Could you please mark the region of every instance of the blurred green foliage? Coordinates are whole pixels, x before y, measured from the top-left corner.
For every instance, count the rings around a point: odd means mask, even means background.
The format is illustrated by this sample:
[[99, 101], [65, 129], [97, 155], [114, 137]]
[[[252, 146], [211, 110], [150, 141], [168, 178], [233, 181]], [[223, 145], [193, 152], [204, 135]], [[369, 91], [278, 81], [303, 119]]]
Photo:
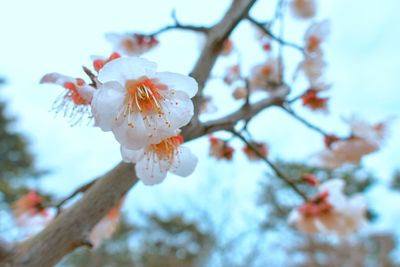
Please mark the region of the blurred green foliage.
[[[33, 155], [29, 150], [29, 145], [26, 137], [14, 130], [16, 119], [7, 114], [7, 103], [4, 101], [0, 101], [0, 194], [0, 201], [7, 203], [11, 203], [28, 192], [28, 190], [22, 180], [30, 178], [39, 178], [44, 173], [36, 168]], [[5, 80], [0, 78], [0, 85], [5, 85]]]

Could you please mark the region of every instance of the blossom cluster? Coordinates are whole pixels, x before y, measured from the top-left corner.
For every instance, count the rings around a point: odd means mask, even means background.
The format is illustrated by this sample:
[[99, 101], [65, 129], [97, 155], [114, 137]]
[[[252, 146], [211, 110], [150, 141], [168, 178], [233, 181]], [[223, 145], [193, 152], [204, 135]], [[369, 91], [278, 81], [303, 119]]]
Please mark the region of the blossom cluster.
[[325, 80], [324, 75], [324, 71], [327, 65], [324, 59], [324, 54], [321, 46], [325, 41], [329, 33], [329, 21], [325, 20], [324, 21], [313, 23], [306, 32], [304, 38], [304, 45], [305, 55], [303, 60], [299, 64], [298, 68], [305, 76], [309, 84], [309, 88], [303, 95], [301, 98], [304, 106], [309, 108], [312, 110], [318, 110], [327, 111], [327, 103], [329, 98], [320, 95], [331, 87]]
[[[232, 161], [235, 150], [228, 142], [222, 139], [210, 135], [209, 140], [210, 146], [209, 151], [209, 155], [212, 156], [218, 160], [225, 159], [223, 160]], [[243, 147], [242, 150], [243, 152], [250, 161], [258, 161], [261, 157], [266, 158], [268, 157], [268, 147], [265, 143], [253, 141]]]
[[318, 186], [318, 193], [308, 202], [291, 212], [288, 219], [289, 223], [301, 231], [309, 234], [316, 233], [332, 233], [343, 237], [357, 230], [366, 223], [367, 206], [364, 198], [358, 194], [348, 197], [343, 193], [344, 187], [345, 185], [343, 181], [338, 179], [332, 179]]
[[326, 149], [318, 154], [318, 162], [321, 166], [329, 168], [336, 168], [346, 164], [358, 164], [361, 160], [363, 156], [370, 154], [379, 150], [386, 136], [387, 136], [388, 128], [387, 122], [380, 122], [371, 125], [359, 118], [353, 117], [348, 122], [351, 129], [350, 138], [340, 139], [334, 136], [325, 136]]
[[147, 185], [157, 184], [163, 181], [169, 171], [181, 176], [188, 176], [193, 172], [198, 160], [188, 148], [182, 147], [183, 139], [180, 134], [181, 128], [189, 123], [193, 115], [193, 104], [191, 98], [197, 93], [197, 82], [189, 76], [170, 72], [158, 72], [156, 63], [134, 56], [121, 56], [121, 54], [138, 55], [153, 47], [158, 41], [152, 37], [148, 37], [140, 35], [126, 35], [110, 34], [106, 37], [113, 41], [116, 51], [107, 58], [93, 57], [93, 66], [98, 75], [89, 72], [92, 83], [88, 84], [81, 78], [73, 78], [57, 73], [47, 74], [41, 79], [41, 83], [50, 83], [62, 86], [66, 90], [56, 108], [60, 111], [70, 115], [78, 122], [83, 114], [93, 117], [95, 125], [104, 131], [112, 133], [121, 146], [121, 154], [124, 161], [134, 163], [137, 177]]
[[[146, 185], [160, 184], [166, 177], [168, 172], [185, 177], [193, 172], [197, 164], [197, 158], [187, 147], [183, 146], [182, 128], [190, 122], [194, 113], [192, 98], [196, 95], [198, 88], [197, 82], [189, 76], [170, 72], [158, 72], [156, 64], [139, 56], [159, 45], [156, 36], [131, 33], [122, 34], [110, 33], [105, 36], [113, 44], [113, 51], [108, 57], [92, 56], [94, 72], [84, 69], [91, 82], [57, 73], [49, 73], [42, 78], [41, 83], [57, 84], [65, 89], [53, 108], [73, 118], [74, 123], [79, 122], [83, 116], [93, 119], [95, 126], [106, 132], [111, 132], [120, 146], [121, 156], [124, 162], [135, 163], [136, 176]], [[308, 233], [335, 233], [341, 235], [346, 235], [356, 230], [365, 223], [366, 203], [360, 196], [346, 197], [343, 192], [344, 182], [339, 180], [331, 180], [321, 185], [314, 175], [306, 174], [301, 177], [301, 181], [318, 189], [318, 193], [303, 205], [290, 213], [289, 222], [301, 231]], [[222, 81], [232, 89], [232, 96], [237, 100], [246, 100], [246, 105], [251, 104], [250, 97], [255, 91], [272, 95], [282, 89], [290, 91], [284, 76], [284, 62], [282, 56], [282, 49], [276, 54], [272, 43], [277, 40], [280, 46], [288, 45], [282, 40], [268, 32], [270, 28], [266, 26], [263, 31], [258, 31], [258, 38], [265, 58], [255, 65], [250, 67], [246, 76], [240, 65], [240, 56], [232, 40], [228, 38], [222, 43], [216, 52], [227, 58], [237, 55], [238, 61], [227, 67]], [[293, 83], [301, 74], [307, 83], [306, 89], [298, 98], [304, 106], [313, 111], [327, 111], [329, 98], [323, 95], [330, 87], [325, 78], [324, 72], [327, 64], [324, 59], [323, 45], [329, 34], [329, 21], [313, 21], [304, 35], [304, 45], [295, 46], [303, 56], [294, 73]], [[340, 138], [333, 135], [325, 135], [326, 149], [317, 156], [322, 166], [330, 168], [339, 167], [347, 163], [358, 164], [363, 156], [378, 150], [385, 136], [386, 123], [371, 125], [355, 119], [350, 122], [352, 130], [349, 138]], [[90, 240], [96, 248], [115, 231], [120, 215], [122, 199], [95, 227], [90, 234]], [[227, 141], [210, 135], [209, 141], [210, 145], [209, 154], [219, 160], [232, 160], [236, 149]], [[294, 18], [304, 20], [316, 16], [316, 0], [291, 0], [289, 6]], [[246, 144], [242, 150], [249, 160], [254, 161], [262, 159], [268, 161], [269, 148], [265, 143], [244, 140]], [[199, 112], [210, 112], [216, 109], [211, 103], [211, 96], [204, 96], [199, 101]], [[25, 211], [33, 209], [37, 214], [37, 202], [41, 198], [29, 196], [29, 207], [20, 204]], [[292, 101], [283, 102], [282, 107]]]

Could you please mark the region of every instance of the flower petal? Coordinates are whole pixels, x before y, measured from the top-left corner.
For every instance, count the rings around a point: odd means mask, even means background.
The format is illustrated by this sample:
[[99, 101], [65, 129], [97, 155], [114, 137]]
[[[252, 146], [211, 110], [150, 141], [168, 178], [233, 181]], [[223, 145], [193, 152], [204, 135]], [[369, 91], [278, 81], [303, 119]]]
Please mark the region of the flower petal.
[[[136, 150], [144, 147], [151, 143], [152, 140], [150, 134], [149, 129], [147, 129], [140, 114], [136, 113], [133, 113], [127, 116], [130, 116], [130, 122], [134, 127], [128, 125], [128, 118], [126, 118], [122, 115], [112, 129], [114, 135], [118, 142], [122, 145], [129, 149]], [[156, 140], [155, 143], [159, 140]]]
[[135, 165], [136, 174], [141, 181], [146, 185], [153, 185], [161, 183], [167, 176], [167, 172], [170, 166], [167, 161], [160, 161], [157, 156], [152, 153], [144, 155], [146, 156]]
[[85, 85], [76, 87], [79, 94], [82, 98], [90, 103], [92, 101], [94, 92], [96, 91], [93, 87], [85, 84]]
[[66, 82], [70, 82], [75, 83], [76, 81], [77, 80], [73, 78], [68, 76], [57, 73], [48, 73], [41, 78], [40, 82], [41, 84], [46, 83], [57, 84], [63, 87]]
[[181, 146], [170, 170], [173, 173], [180, 176], [185, 177], [186, 177], [193, 173], [198, 161], [197, 157], [191, 152], [189, 148]]
[[142, 159], [144, 155], [144, 151], [143, 149], [135, 150], [129, 149], [121, 145], [120, 149], [122, 158], [124, 162], [129, 163], [135, 163]]
[[101, 85], [99, 89], [94, 92], [92, 103], [92, 112], [94, 116], [96, 126], [98, 126], [104, 131], [110, 131], [115, 123], [115, 119], [118, 113], [122, 108], [124, 96], [124, 92], [122, 87], [119, 83], [115, 82], [108, 82], [102, 85]]
[[143, 58], [135, 57], [122, 57], [111, 61], [104, 66], [100, 71], [98, 77], [99, 81], [103, 82], [103, 83], [111, 81], [118, 81], [121, 85], [125, 86], [126, 80], [133, 80], [137, 79], [142, 76], [154, 77], [157, 64], [147, 60]]
[[165, 101], [161, 103], [164, 112], [167, 120], [169, 124], [166, 123], [164, 117], [157, 117], [159, 128], [163, 129], [168, 130], [168, 128], [177, 129], [182, 127], [188, 124], [193, 116], [193, 104], [191, 100], [187, 94], [181, 91], [175, 91], [177, 92], [171, 91], [173, 92], [164, 93]]
[[160, 72], [156, 73], [156, 78], [158, 78], [162, 84], [163, 84], [167, 85], [170, 90], [182, 91], [188, 94], [189, 97], [191, 98], [197, 93], [198, 87], [196, 80], [191, 77], [184, 75], [176, 73], [166, 72]]

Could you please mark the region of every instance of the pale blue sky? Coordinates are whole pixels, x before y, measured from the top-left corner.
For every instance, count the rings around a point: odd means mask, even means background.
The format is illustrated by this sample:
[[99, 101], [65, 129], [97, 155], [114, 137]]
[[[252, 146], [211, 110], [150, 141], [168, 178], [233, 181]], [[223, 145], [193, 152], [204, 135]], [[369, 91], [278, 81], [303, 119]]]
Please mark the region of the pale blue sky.
[[[146, 32], [155, 30], [170, 22], [171, 9], [176, 8], [178, 18], [183, 22], [209, 25], [219, 19], [230, 1], [184, 1], [134, 1], [130, 0], [96, 1], [13, 0], [0, 2], [0, 31], [2, 38], [0, 46], [0, 74], [5, 75], [9, 83], [2, 91], [2, 96], [9, 100], [9, 112], [19, 117], [18, 129], [29, 137], [40, 167], [54, 171], [41, 182], [46, 190], [65, 195], [82, 183], [110, 169], [120, 160], [119, 146], [110, 133], [102, 133], [100, 129], [81, 126], [71, 128], [66, 120], [48, 112], [54, 100], [62, 91], [59, 87], [37, 84], [43, 74], [50, 72], [60, 72], [67, 75], [81, 76], [80, 65], [90, 65], [90, 55], [109, 55], [111, 47], [104, 38], [104, 33], [112, 31], [118, 32], [133, 31]], [[400, 2], [396, 0], [373, 1], [357, 0], [320, 0], [320, 11], [317, 19], [330, 18], [333, 31], [324, 49], [329, 63], [327, 75], [333, 86], [330, 93], [332, 116], [315, 115], [299, 107], [299, 112], [327, 130], [345, 131], [341, 118], [355, 113], [374, 122], [399, 113], [400, 96], [399, 92], [400, 48], [399, 8]], [[244, 200], [241, 205], [249, 209], [248, 201], [254, 199], [257, 182], [266, 168], [261, 164], [248, 164], [242, 155], [238, 155], [234, 165], [223, 162], [215, 163], [207, 159], [207, 143], [204, 138], [189, 144], [201, 160], [195, 173], [186, 180], [170, 176], [162, 185], [154, 187], [135, 186], [127, 203], [141, 207], [152, 207], [168, 200], [172, 189], [178, 192], [177, 206], [183, 205], [188, 195], [195, 194], [202, 196], [204, 188], [213, 183], [209, 180], [221, 176], [223, 186], [229, 188], [235, 198]], [[265, 140], [271, 145], [271, 156], [287, 159], [305, 159], [323, 146], [319, 136], [277, 110], [268, 110], [255, 119], [251, 126], [257, 138]], [[185, 73], [190, 71], [199, 52], [199, 37], [194, 34], [185, 32], [170, 32], [160, 36], [161, 46], [144, 56], [158, 63], [160, 69]], [[399, 164], [400, 136], [399, 121], [394, 121], [392, 128], [392, 134], [382, 151], [366, 158], [365, 164], [386, 179]], [[263, 53], [257, 49], [253, 30], [244, 22], [233, 35], [233, 40], [243, 52], [243, 64], [248, 68], [264, 59]], [[303, 34], [309, 23], [287, 19], [287, 39], [301, 44]], [[266, 19], [272, 14], [271, 1], [260, 1], [253, 9], [257, 17]], [[230, 91], [219, 82], [211, 81], [207, 90], [217, 90], [216, 99], [225, 100]], [[293, 68], [300, 57], [296, 52], [289, 49], [284, 51], [288, 57], [288, 68]], [[233, 100], [227, 100], [220, 109], [222, 113], [227, 112], [234, 106]], [[220, 72], [230, 59], [222, 59], [215, 71]], [[385, 213], [400, 217], [400, 211], [390, 211]], [[206, 208], [212, 203], [201, 203]], [[390, 215], [385, 220], [392, 222]], [[384, 206], [387, 202], [378, 205]]]

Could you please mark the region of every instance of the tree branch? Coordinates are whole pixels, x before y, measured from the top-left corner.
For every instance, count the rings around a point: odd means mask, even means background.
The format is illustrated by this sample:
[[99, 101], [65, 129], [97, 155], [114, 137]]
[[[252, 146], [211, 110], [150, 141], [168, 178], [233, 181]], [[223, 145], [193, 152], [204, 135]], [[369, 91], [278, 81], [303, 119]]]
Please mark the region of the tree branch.
[[267, 29], [263, 23], [259, 22], [250, 16], [247, 16], [247, 20], [249, 21], [258, 28], [264, 33], [268, 36], [273, 40], [284, 46], [286, 46], [291, 47], [297, 50], [298, 50], [304, 54], [305, 52], [304, 48], [299, 45], [289, 42], [286, 41], [276, 36], [268, 29]]
[[54, 265], [67, 254], [76, 248], [87, 243], [89, 234], [94, 225], [112, 208], [131, 187], [137, 180], [134, 170], [134, 165], [125, 163], [120, 163], [113, 169], [101, 177], [86, 193], [75, 205], [62, 213], [39, 234], [15, 247], [12, 252], [5, 260], [0, 262], [0, 266], [25, 267], [49, 267]]
[[[52, 267], [66, 255], [78, 247], [86, 243], [90, 231], [137, 181], [133, 164], [119, 163], [118, 165], [100, 178], [85, 194], [77, 203], [62, 213], [41, 232], [37, 235], [16, 246], [4, 260], [0, 260], [0, 266], [25, 267]], [[249, 10], [256, 0], [234, 0], [232, 4], [221, 21], [211, 28], [208, 33], [206, 44], [193, 70], [190, 75], [196, 79], [199, 85], [199, 92], [195, 99], [195, 112], [194, 119], [188, 126], [183, 129], [183, 134], [187, 141], [201, 136], [211, 131], [227, 128], [228, 124], [234, 125], [232, 119], [240, 119], [240, 115], [250, 116], [249, 112], [244, 110], [238, 113], [234, 113], [224, 119], [230, 122], [224, 124], [223, 120], [210, 123], [218, 123], [215, 127], [209, 123], [201, 126], [200, 131], [194, 130], [198, 124], [198, 110], [203, 88], [210, 74], [223, 43], [238, 24], [247, 14]], [[254, 106], [254, 112], [259, 112], [262, 106], [266, 107], [272, 105], [274, 101], [266, 100], [266, 102]]]
[[59, 215], [61, 213], [62, 209], [61, 209], [64, 204], [71, 199], [80, 193], [84, 193], [85, 192], [92, 187], [99, 178], [97, 178], [83, 185], [78, 188], [71, 194], [67, 197], [62, 200], [55, 206], [57, 210], [57, 215]]
[[289, 92], [289, 90], [282, 90], [269, 97], [252, 104], [245, 104], [239, 109], [221, 118], [197, 124], [197, 127], [188, 127], [184, 128], [183, 135], [185, 142], [214, 132], [223, 130], [228, 131], [232, 131], [237, 123], [242, 120], [249, 122], [253, 118], [260, 112], [267, 108], [274, 106], [281, 106]]
[[296, 113], [289, 107], [285, 106], [282, 105], [281, 108], [294, 118], [309, 128], [319, 133], [324, 136], [328, 136], [330, 135], [317, 126], [311, 123], [305, 119], [301, 117]]
[[254, 145], [247, 141], [247, 139], [242, 135], [238, 132], [233, 130], [232, 133], [244, 142], [247, 146], [250, 149], [264, 162], [274, 171], [276, 175], [292, 188], [300, 197], [302, 197], [305, 202], [308, 202], [308, 199], [305, 193], [304, 193], [299, 189], [294, 181], [293, 181], [288, 177], [274, 164], [267, 158], [263, 156], [260, 152]]
[[202, 94], [204, 87], [224, 43], [234, 29], [243, 18], [247, 17], [250, 8], [255, 4], [256, 0], [234, 0], [223, 19], [221, 21], [211, 28], [208, 34], [205, 46], [190, 76], [194, 77], [197, 81], [199, 86], [199, 90], [197, 94], [193, 99], [195, 108], [194, 117], [197, 121], [199, 112], [199, 107], [201, 102]]

